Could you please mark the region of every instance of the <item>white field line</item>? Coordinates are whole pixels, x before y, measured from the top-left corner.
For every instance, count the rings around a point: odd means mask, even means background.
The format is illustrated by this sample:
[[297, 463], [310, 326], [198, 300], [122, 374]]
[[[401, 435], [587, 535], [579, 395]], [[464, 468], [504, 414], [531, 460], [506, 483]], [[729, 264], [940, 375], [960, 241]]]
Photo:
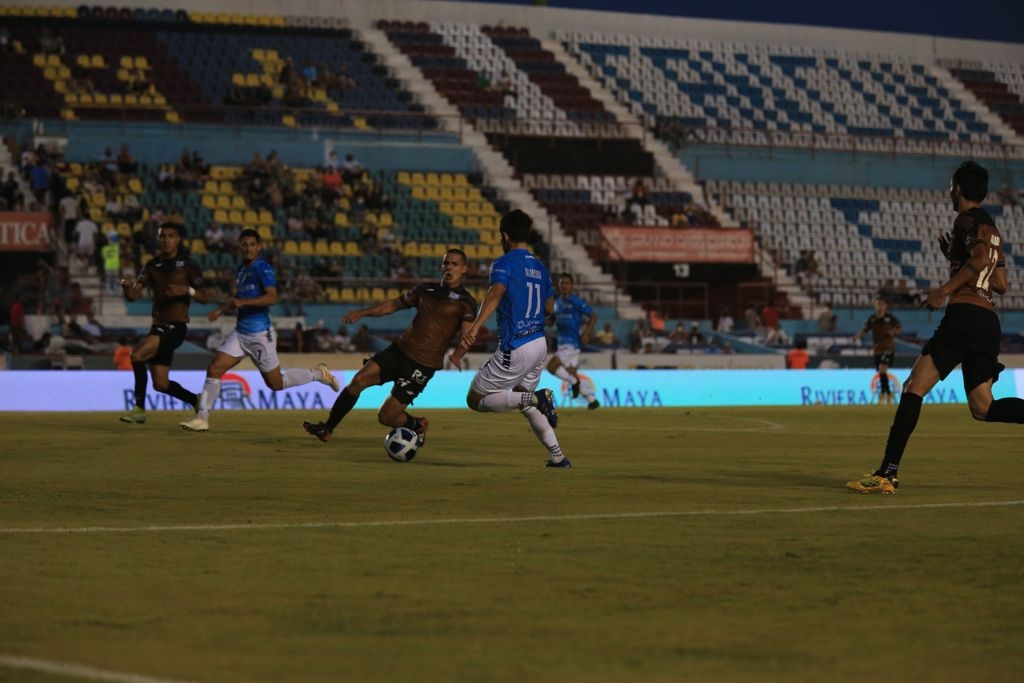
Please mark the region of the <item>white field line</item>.
[[0, 653], [0, 667], [28, 670], [115, 683], [186, 683], [185, 681], [166, 679], [131, 673], [105, 670], [82, 665], [63, 662], [25, 657]]
[[269, 530], [308, 529], [329, 529], [496, 524], [510, 524], [540, 522], [666, 518], [748, 516], [782, 514], [805, 514], [847, 512], [880, 512], [949, 509], [1011, 507], [1024, 505], [1024, 499], [1017, 500], [931, 503], [896, 505], [852, 505], [719, 510], [632, 512], [505, 517], [449, 518], [406, 520], [239, 523], [215, 524], [131, 526], [121, 527], [104, 526], [0, 528], [0, 535], [77, 534], [103, 534]]

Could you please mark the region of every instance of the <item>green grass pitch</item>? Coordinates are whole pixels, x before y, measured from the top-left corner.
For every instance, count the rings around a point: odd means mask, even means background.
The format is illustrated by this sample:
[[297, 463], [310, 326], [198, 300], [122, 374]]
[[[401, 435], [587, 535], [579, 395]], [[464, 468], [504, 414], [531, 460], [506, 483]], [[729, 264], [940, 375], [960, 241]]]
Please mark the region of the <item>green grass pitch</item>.
[[544, 469], [545, 456], [521, 416], [433, 410], [428, 442], [413, 463], [388, 461], [374, 410], [354, 411], [326, 447], [302, 432], [301, 412], [215, 412], [207, 434], [184, 433], [176, 425], [187, 415], [155, 412], [144, 426], [120, 424], [113, 413], [0, 414], [0, 681], [56, 682], [102, 680], [88, 674], [14, 666], [12, 657], [91, 668], [114, 680], [213, 682], [460, 681], [1018, 681], [1024, 662], [1024, 435], [1019, 426], [975, 423], [964, 406], [926, 406], [904, 461], [899, 493], [889, 496], [855, 494], [842, 485], [878, 465], [893, 407], [563, 410], [559, 436], [575, 467], [565, 470]]

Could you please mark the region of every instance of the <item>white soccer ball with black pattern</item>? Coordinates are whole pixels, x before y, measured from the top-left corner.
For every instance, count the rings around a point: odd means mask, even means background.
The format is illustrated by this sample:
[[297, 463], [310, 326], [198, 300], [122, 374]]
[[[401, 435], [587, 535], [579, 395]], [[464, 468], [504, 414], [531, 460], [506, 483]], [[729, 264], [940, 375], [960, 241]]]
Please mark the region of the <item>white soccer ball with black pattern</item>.
[[418, 436], [415, 431], [406, 427], [398, 427], [390, 431], [385, 439], [385, 450], [389, 458], [398, 462], [406, 462], [415, 458], [418, 452], [419, 446]]

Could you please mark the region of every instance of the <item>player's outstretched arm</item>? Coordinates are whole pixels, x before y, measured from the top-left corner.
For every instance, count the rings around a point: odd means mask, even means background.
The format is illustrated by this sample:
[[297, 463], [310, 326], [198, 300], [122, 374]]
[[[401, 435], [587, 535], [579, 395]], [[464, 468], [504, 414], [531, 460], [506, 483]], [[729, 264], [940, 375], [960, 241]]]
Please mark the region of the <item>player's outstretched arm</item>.
[[394, 313], [405, 308], [401, 298], [397, 297], [374, 305], [353, 311], [348, 312], [341, 321], [347, 324], [352, 324], [364, 317], [380, 317]]
[[134, 278], [126, 275], [122, 277], [120, 282], [125, 298], [129, 301], [134, 301], [138, 299], [144, 287], [144, 285]]

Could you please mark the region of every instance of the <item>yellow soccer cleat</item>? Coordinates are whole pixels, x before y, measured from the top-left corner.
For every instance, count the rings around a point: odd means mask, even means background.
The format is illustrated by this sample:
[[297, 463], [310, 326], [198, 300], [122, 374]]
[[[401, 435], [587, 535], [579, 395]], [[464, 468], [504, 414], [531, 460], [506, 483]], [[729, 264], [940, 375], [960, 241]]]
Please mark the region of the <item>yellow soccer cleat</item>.
[[187, 431], [202, 432], [207, 432], [209, 429], [208, 421], [197, 416], [195, 418], [179, 423], [182, 429]]
[[892, 479], [873, 474], [866, 474], [861, 479], [849, 482], [845, 485], [849, 488], [860, 493], [869, 493], [876, 492], [884, 494], [891, 494], [895, 493], [898, 486], [898, 480], [894, 476]]

